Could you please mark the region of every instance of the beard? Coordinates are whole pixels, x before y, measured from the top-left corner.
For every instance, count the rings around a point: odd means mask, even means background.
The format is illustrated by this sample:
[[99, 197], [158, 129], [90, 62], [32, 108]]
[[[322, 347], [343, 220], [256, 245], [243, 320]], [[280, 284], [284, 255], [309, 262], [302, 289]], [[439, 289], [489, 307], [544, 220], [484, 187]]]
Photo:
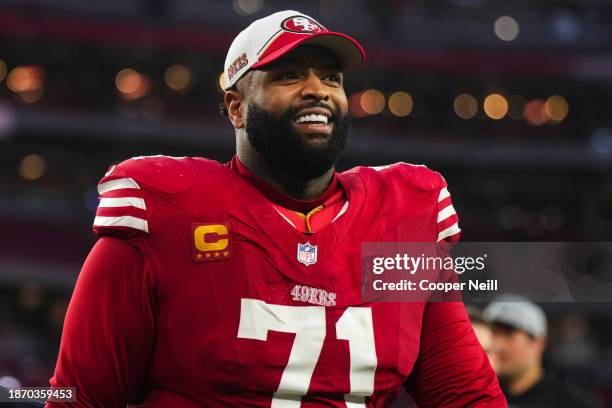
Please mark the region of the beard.
[[[332, 109], [324, 103], [313, 103], [297, 108], [292, 108], [286, 111], [279, 117], [254, 104], [249, 105], [247, 112], [246, 131], [249, 142], [270, 167], [297, 180], [306, 181], [321, 176], [335, 165], [345, 146], [350, 124], [350, 115]], [[293, 126], [293, 118], [301, 109], [321, 107], [331, 110], [333, 124], [332, 131], [325, 143], [308, 144]]]

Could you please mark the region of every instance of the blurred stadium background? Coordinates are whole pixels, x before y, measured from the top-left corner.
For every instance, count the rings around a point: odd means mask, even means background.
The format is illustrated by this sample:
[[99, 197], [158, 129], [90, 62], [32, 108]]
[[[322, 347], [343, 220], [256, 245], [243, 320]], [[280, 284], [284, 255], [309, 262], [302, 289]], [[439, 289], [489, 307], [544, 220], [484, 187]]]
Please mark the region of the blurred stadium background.
[[[357, 164], [377, 165], [398, 161], [424, 163], [446, 175], [461, 221], [464, 241], [612, 241], [612, 3], [608, 0], [375, 0], [273, 1], [269, 0], [0, 0], [0, 378], [1, 384], [46, 385], [55, 364], [64, 314], [81, 264], [95, 239], [90, 227], [97, 203], [96, 183], [110, 164], [136, 155], [157, 154], [205, 156], [222, 160], [230, 159], [234, 149], [233, 129], [216, 111], [222, 99], [218, 83], [227, 49], [235, 34], [254, 19], [282, 9], [294, 8], [320, 19], [323, 24], [355, 36], [365, 45], [369, 61], [348, 76], [346, 85], [354, 118], [350, 145], [339, 166], [341, 170]], [[552, 326], [546, 366], [565, 379], [584, 386], [612, 405], [612, 306], [608, 304], [545, 304]]]

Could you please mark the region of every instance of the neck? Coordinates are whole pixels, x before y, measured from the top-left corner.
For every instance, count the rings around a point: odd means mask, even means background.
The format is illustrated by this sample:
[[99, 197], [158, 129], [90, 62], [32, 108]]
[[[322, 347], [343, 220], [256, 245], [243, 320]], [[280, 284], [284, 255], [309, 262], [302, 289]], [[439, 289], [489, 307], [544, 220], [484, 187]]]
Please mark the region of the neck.
[[238, 157], [242, 164], [255, 174], [263, 179], [268, 183], [281, 192], [295, 199], [306, 201], [314, 200], [323, 194], [330, 185], [333, 175], [334, 168], [331, 168], [322, 175], [308, 180], [301, 180], [279, 172], [268, 164], [257, 152], [243, 148], [242, 149], [239, 143], [237, 151]]
[[508, 379], [506, 383], [508, 392], [512, 395], [516, 396], [520, 395], [524, 393], [533, 387], [536, 383], [540, 381], [543, 375], [543, 370], [541, 364], [536, 364], [531, 367], [521, 375], [516, 377], [512, 379]]

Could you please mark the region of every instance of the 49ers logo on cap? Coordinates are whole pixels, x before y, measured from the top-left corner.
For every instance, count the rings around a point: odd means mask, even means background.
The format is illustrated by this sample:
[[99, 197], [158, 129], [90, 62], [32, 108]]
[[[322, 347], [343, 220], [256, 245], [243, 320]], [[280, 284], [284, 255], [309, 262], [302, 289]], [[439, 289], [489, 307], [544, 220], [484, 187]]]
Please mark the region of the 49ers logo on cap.
[[325, 29], [313, 20], [304, 16], [293, 16], [286, 19], [282, 22], [281, 26], [284, 30], [297, 33], [314, 33], [323, 32]]
[[248, 64], [248, 59], [246, 53], [244, 53], [234, 60], [228, 69], [227, 75], [230, 80], [232, 79], [234, 75]]

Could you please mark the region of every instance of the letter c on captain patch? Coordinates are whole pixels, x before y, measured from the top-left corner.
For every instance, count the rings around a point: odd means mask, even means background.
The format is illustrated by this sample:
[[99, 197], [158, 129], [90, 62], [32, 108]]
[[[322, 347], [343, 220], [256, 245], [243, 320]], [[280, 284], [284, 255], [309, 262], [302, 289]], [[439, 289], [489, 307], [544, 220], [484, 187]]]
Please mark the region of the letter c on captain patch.
[[231, 255], [230, 248], [229, 224], [192, 224], [193, 238], [194, 261], [198, 262], [227, 259]]

